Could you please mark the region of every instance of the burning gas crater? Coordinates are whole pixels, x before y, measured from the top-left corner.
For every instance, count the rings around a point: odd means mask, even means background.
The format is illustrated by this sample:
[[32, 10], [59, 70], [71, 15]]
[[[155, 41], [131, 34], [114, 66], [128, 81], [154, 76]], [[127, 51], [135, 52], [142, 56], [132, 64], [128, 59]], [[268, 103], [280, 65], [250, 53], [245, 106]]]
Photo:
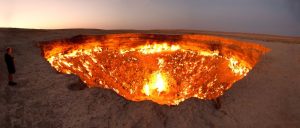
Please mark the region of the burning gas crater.
[[192, 97], [196, 97], [200, 99], [214, 99], [222, 95], [224, 91], [229, 89], [233, 83], [243, 78], [253, 67], [258, 61], [262, 55], [269, 50], [261, 45], [237, 41], [220, 37], [199, 35], [164, 35], [142, 34], [114, 34], [112, 35], [84, 36], [78, 36], [70, 39], [45, 42], [41, 43], [42, 53], [47, 60], [57, 71], [68, 74], [75, 74], [90, 87], [99, 87], [111, 89], [128, 100], [136, 101], [151, 100], [159, 104], [176, 105], [188, 98]]

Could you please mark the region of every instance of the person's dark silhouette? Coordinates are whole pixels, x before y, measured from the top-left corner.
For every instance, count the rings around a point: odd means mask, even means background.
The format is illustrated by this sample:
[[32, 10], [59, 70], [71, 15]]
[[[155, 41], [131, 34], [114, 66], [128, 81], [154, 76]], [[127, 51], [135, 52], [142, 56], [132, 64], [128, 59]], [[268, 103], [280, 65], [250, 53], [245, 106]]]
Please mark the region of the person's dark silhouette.
[[8, 76], [8, 80], [9, 80], [8, 84], [11, 85], [16, 85], [17, 83], [13, 81], [13, 73], [14, 75], [16, 71], [15, 66], [13, 54], [13, 49], [11, 48], [7, 48], [6, 50], [5, 57], [5, 61], [7, 66], [8, 72], [9, 73]]

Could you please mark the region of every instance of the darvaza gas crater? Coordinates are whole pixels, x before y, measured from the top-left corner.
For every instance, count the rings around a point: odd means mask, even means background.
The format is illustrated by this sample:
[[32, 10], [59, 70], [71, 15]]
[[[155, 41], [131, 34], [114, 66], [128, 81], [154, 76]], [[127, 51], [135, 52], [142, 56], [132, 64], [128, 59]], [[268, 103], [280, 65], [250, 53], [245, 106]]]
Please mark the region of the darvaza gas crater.
[[233, 85], [232, 84], [246, 76], [248, 73], [260, 59], [262, 55], [269, 49], [260, 45], [221, 37], [201, 35], [192, 35], [188, 34], [182, 35], [133, 34], [112, 34], [110, 35], [77, 36], [69, 39], [50, 41], [41, 43], [42, 54], [46, 59], [58, 72], [77, 75], [80, 79], [90, 87], [97, 87], [110, 89], [129, 100], [135, 101], [150, 100], [159, 104], [176, 105], [188, 98], [193, 97], [201, 99], [214, 99], [220, 96]]

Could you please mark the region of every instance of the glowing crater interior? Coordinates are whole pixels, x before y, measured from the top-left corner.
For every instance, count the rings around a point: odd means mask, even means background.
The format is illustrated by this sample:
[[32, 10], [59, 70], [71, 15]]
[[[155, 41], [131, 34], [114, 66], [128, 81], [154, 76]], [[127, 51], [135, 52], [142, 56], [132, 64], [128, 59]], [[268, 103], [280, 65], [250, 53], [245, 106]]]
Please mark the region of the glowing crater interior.
[[188, 98], [193, 97], [204, 99], [213, 99], [222, 95], [224, 91], [229, 89], [233, 83], [243, 78], [253, 67], [258, 61], [262, 55], [268, 51], [268, 49], [260, 45], [220, 37], [200, 35], [166, 35], [144, 34], [113, 34], [111, 35], [77, 36], [70, 39], [50, 41], [41, 43], [42, 54], [47, 60], [58, 72], [69, 74], [75, 74], [90, 87], [98, 87], [111, 89], [128, 100], [136, 101], [151, 100], [159, 104], [176, 105]]

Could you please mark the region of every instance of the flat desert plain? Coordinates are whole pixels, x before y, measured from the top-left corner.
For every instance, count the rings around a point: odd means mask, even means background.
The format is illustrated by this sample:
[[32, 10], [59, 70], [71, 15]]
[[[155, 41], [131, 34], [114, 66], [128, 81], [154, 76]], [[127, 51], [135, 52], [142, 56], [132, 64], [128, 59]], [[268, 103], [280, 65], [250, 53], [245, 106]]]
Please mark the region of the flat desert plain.
[[[144, 127], [151, 128], [156, 128], [165, 127], [172, 128], [176, 127], [181, 128], [190, 127], [194, 128], [205, 127], [226, 127], [231, 128], [235, 127], [239, 128], [244, 127], [265, 127], [300, 128], [300, 37], [293, 37], [238, 33], [215, 32], [207, 31], [177, 30], [150, 30], [146, 31], [132, 30], [108, 30], [86, 29], [44, 30], [1, 28], [0, 33], [0, 126], [2, 128], [90, 128], [103, 127], [140, 128]], [[220, 36], [254, 42], [265, 46], [271, 49], [251, 71], [241, 80], [237, 82], [221, 97], [222, 105], [221, 109], [217, 110], [211, 101], [192, 98], [185, 101], [176, 106], [159, 105], [150, 101], [135, 102], [126, 100], [111, 90], [99, 88], [86, 88], [82, 90], [74, 89], [73, 85], [80, 85], [76, 76], [63, 74], [58, 73], [41, 55], [41, 51], [37, 44], [41, 41], [47, 41], [57, 39], [69, 38], [81, 34], [85, 35], [98, 34], [110, 34], [112, 33], [147, 33], [174, 34], [195, 33]], [[4, 59], [5, 47], [13, 47], [16, 61], [17, 72], [15, 76], [15, 81], [19, 84], [16, 86], [7, 86], [7, 71]]]

